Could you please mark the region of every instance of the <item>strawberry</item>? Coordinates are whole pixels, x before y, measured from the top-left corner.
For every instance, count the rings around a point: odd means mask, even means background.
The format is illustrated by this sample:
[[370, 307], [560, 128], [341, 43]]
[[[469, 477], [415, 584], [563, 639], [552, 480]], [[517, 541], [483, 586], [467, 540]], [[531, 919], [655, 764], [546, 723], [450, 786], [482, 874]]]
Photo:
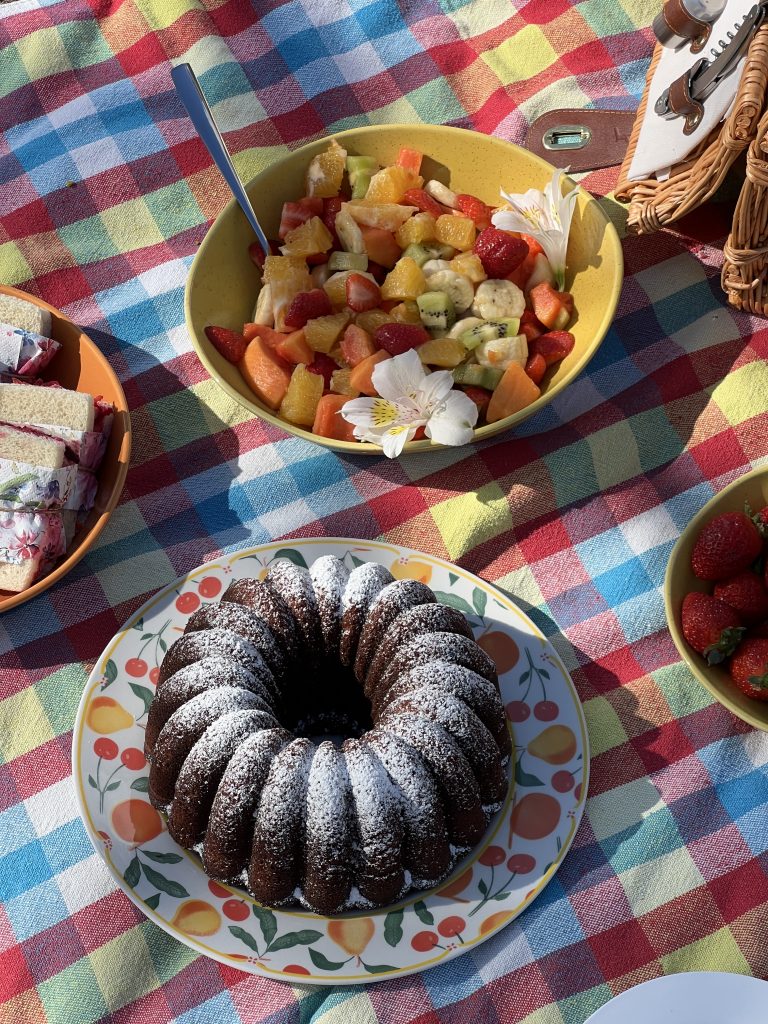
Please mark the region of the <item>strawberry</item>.
[[325, 388], [329, 389], [331, 385], [331, 377], [334, 372], [339, 369], [338, 364], [327, 354], [320, 352], [315, 352], [313, 361], [307, 366], [307, 370], [312, 373], [323, 377], [325, 384]]
[[284, 318], [285, 326], [290, 329], [299, 329], [304, 327], [308, 321], [318, 317], [332, 314], [332, 307], [327, 293], [321, 287], [310, 291], [298, 293], [293, 299]]
[[430, 336], [426, 329], [418, 325], [395, 322], [383, 324], [376, 329], [374, 336], [375, 343], [391, 355], [399, 355], [411, 349], [416, 348], [430, 340]]
[[489, 278], [494, 279], [502, 279], [506, 277], [520, 265], [528, 254], [528, 244], [520, 238], [494, 227], [489, 227], [479, 233], [474, 243], [473, 251], [480, 259]]
[[[265, 259], [265, 255], [262, 250], [259, 242], [252, 242], [248, 249], [249, 256], [251, 260], [259, 269], [263, 269]], [[281, 255], [279, 245], [279, 243], [273, 240], [269, 240], [270, 251], [269, 255]]]
[[490, 401], [491, 396], [491, 392], [479, 386], [468, 385], [464, 385], [462, 389], [467, 395], [478, 407], [479, 417], [483, 416]]
[[748, 696], [757, 700], [768, 701], [768, 639], [760, 638], [752, 638], [744, 641], [731, 659], [729, 669], [733, 683]]
[[377, 283], [358, 273], [349, 273], [345, 283], [346, 301], [348, 306], [355, 312], [362, 312], [376, 308], [381, 300], [381, 292]]
[[323, 212], [323, 200], [318, 197], [305, 197], [295, 202], [287, 202], [283, 204], [280, 226], [278, 233], [280, 239], [284, 240], [288, 233], [314, 216], [321, 216]]
[[473, 221], [479, 230], [484, 230], [490, 226], [491, 208], [475, 196], [468, 194], [457, 194], [456, 199], [459, 211]]
[[243, 357], [248, 344], [243, 334], [218, 326], [207, 326], [204, 331], [208, 339], [222, 356], [230, 362], [237, 365]]
[[525, 372], [534, 383], [538, 385], [542, 380], [547, 368], [547, 363], [545, 358], [541, 353], [530, 354], [524, 367]]
[[745, 623], [749, 625], [768, 618], [768, 592], [764, 586], [761, 578], [748, 569], [726, 580], [716, 583], [713, 593], [716, 598], [727, 604], [739, 613]]
[[535, 338], [529, 342], [529, 355], [543, 355], [547, 368], [565, 358], [573, 349], [575, 342], [574, 335], [567, 331], [552, 331]]
[[738, 613], [727, 605], [708, 594], [693, 592], [686, 595], [683, 601], [681, 611], [681, 627], [686, 640], [692, 648], [703, 655], [709, 664], [718, 664], [731, 655], [741, 640], [745, 631]]
[[388, 272], [386, 268], [380, 264], [375, 262], [369, 258], [367, 272], [371, 274], [376, 280], [379, 285], [383, 284]]
[[321, 218], [326, 227], [334, 237], [334, 243], [338, 242], [335, 230], [335, 222], [337, 214], [340, 212], [343, 199], [340, 195], [322, 199], [322, 211]]
[[746, 569], [762, 551], [762, 539], [759, 532], [749, 517], [744, 512], [728, 512], [715, 517], [702, 528], [695, 542], [691, 557], [691, 566], [695, 575], [704, 580], [724, 580]]
[[442, 206], [422, 188], [413, 188], [406, 191], [403, 200], [406, 205], [415, 206], [421, 211], [429, 213], [436, 219], [443, 214], [444, 210]]
[[520, 333], [524, 334], [529, 343], [542, 334], [546, 333], [547, 329], [544, 325], [539, 322], [535, 315], [531, 310], [525, 309], [521, 316], [519, 329]]

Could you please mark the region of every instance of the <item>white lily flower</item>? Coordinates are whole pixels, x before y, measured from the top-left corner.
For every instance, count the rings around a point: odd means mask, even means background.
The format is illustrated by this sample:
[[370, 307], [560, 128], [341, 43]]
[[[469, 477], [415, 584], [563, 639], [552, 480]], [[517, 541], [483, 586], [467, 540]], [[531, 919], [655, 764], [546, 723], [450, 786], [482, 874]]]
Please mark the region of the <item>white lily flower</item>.
[[491, 218], [493, 225], [499, 229], [527, 234], [536, 239], [541, 245], [552, 268], [558, 290], [563, 290], [565, 285], [566, 256], [570, 227], [578, 191], [578, 185], [563, 197], [561, 187], [563, 170], [558, 168], [543, 192], [531, 188], [524, 194], [509, 195], [502, 190], [501, 195], [511, 208], [497, 211]]
[[355, 427], [354, 434], [357, 439], [379, 445], [390, 459], [401, 453], [406, 442], [412, 439], [419, 427], [424, 426], [426, 435], [439, 444], [460, 445], [471, 441], [478, 414], [477, 406], [464, 392], [453, 389], [454, 379], [449, 371], [438, 371], [427, 374], [416, 351], [412, 349], [379, 363], [373, 368], [372, 383], [380, 397], [365, 397], [347, 401], [340, 414]]

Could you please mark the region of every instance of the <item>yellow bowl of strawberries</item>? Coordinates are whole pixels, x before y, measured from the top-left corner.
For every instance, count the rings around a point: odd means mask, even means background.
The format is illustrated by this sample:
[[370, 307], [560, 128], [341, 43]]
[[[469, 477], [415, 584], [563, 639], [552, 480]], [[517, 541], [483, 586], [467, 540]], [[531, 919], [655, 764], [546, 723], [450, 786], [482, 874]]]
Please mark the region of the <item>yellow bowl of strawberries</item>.
[[768, 731], [768, 568], [768, 466], [745, 474], [713, 497], [689, 523], [672, 550], [665, 575], [665, 607], [669, 630], [681, 656], [700, 683], [733, 714], [756, 728]]
[[[453, 127], [420, 125], [377, 125], [353, 129], [311, 143], [275, 162], [250, 183], [247, 191], [268, 238], [276, 240], [265, 264], [246, 221], [233, 199], [217, 218], [200, 247], [188, 277], [185, 300], [186, 321], [193, 344], [204, 366], [225, 392], [257, 416], [297, 436], [348, 454], [381, 454], [380, 432], [356, 427], [346, 414], [366, 403], [392, 389], [393, 366], [406, 362], [415, 374], [441, 372], [442, 387], [427, 376], [433, 405], [410, 412], [395, 450], [420, 451], [437, 444], [489, 438], [537, 412], [574, 379], [594, 355], [613, 318], [624, 276], [621, 245], [616, 231], [595, 200], [581, 190], [575, 194], [564, 277], [554, 273], [537, 242], [517, 229], [497, 230], [489, 219], [501, 204], [500, 190], [517, 195], [549, 185], [555, 169], [535, 155], [502, 140]], [[438, 417], [447, 386], [454, 416]]]

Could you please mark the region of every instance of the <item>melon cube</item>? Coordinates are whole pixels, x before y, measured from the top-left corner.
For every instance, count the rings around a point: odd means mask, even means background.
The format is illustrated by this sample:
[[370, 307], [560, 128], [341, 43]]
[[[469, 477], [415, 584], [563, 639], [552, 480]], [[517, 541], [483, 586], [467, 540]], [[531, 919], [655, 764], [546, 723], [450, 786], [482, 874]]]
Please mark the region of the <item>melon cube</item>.
[[314, 422], [318, 404], [323, 394], [324, 380], [322, 376], [309, 372], [303, 364], [299, 364], [294, 369], [287, 389], [279, 408], [279, 415], [295, 425], [311, 427]]
[[273, 410], [277, 409], [286, 393], [291, 377], [290, 366], [272, 350], [260, 337], [256, 336], [250, 342], [243, 357], [238, 364], [242, 376], [251, 389], [263, 403]]
[[445, 214], [436, 219], [436, 238], [440, 243], [449, 245], [461, 251], [466, 251], [472, 248], [476, 237], [476, 228], [474, 223], [470, 218], [449, 214]]
[[339, 339], [351, 318], [351, 312], [346, 309], [338, 313], [316, 318], [307, 322], [304, 329], [306, 342], [313, 351], [329, 353]]

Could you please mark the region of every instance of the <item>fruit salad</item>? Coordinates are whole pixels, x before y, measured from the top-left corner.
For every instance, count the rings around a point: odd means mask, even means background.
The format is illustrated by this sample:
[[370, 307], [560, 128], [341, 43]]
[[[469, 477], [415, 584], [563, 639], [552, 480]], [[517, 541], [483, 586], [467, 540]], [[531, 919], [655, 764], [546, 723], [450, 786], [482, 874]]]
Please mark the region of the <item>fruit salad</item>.
[[236, 365], [259, 401], [286, 421], [329, 439], [351, 441], [363, 439], [360, 431], [343, 416], [345, 404], [362, 396], [376, 397], [376, 366], [413, 350], [427, 371], [449, 371], [454, 385], [477, 406], [477, 423], [491, 423], [519, 412], [539, 397], [547, 371], [572, 351], [575, 337], [566, 329], [574, 313], [572, 295], [556, 289], [556, 277], [541, 245], [531, 236], [494, 227], [495, 210], [473, 195], [461, 194], [421, 174], [422, 153], [404, 147], [393, 165], [382, 167], [370, 156], [348, 154], [335, 140], [306, 167], [305, 195], [283, 205], [278, 238], [265, 255], [255, 243], [249, 252], [262, 273], [262, 285], [251, 320], [238, 332], [213, 324], [206, 328], [207, 337], [223, 356]]
[[691, 592], [682, 600], [681, 625], [686, 642], [712, 665], [724, 663], [735, 686], [752, 699], [768, 701], [768, 528], [768, 506], [754, 514], [747, 505], [744, 510], [724, 513], [707, 522], [697, 536], [691, 556], [691, 567], [697, 577], [711, 583], [711, 593]]

